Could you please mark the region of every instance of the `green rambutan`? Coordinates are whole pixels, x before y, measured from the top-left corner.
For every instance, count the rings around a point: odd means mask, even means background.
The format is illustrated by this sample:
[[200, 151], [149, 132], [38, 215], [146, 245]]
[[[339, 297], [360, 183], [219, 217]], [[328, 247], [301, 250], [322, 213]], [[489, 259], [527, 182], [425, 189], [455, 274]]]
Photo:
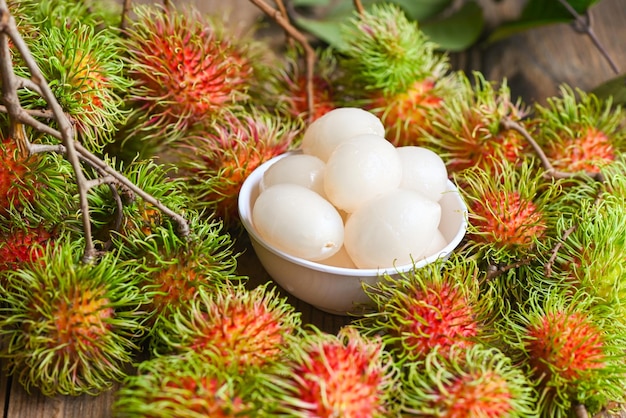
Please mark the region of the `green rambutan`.
[[312, 332], [303, 337], [288, 363], [289, 371], [283, 376], [283, 380], [275, 383], [285, 391], [283, 395], [279, 396], [278, 415], [283, 416], [310, 417], [338, 417], [353, 418], [389, 416], [396, 407], [393, 403], [397, 384], [398, 375], [392, 359], [384, 349], [380, 339], [367, 339], [354, 328], [345, 326], [337, 335], [325, 334], [312, 327]]
[[150, 304], [160, 317], [167, 318], [175, 311], [188, 305], [201, 289], [211, 293], [215, 287], [225, 283], [243, 281], [244, 277], [238, 276], [235, 271], [237, 264], [237, 256], [234, 252], [232, 239], [223, 229], [222, 223], [215, 220], [202, 220], [196, 215], [188, 218], [190, 226], [190, 236], [180, 237], [175, 228], [171, 223], [156, 227], [152, 227], [147, 235], [140, 231], [127, 237], [114, 237], [114, 244], [124, 259], [136, 261], [145, 276], [145, 282], [141, 284], [155, 292]]
[[135, 267], [128, 263], [121, 263], [112, 255], [106, 255], [96, 264], [80, 264], [84, 242], [66, 237], [58, 238], [54, 246], [47, 246], [42, 258], [46, 262], [27, 264], [23, 269], [7, 273], [2, 288], [3, 304], [0, 308], [0, 335], [5, 343], [0, 355], [6, 361], [9, 372], [16, 376], [27, 390], [34, 386], [47, 396], [58, 394], [68, 395], [97, 394], [109, 388], [126, 375], [127, 367], [131, 364], [139, 339], [145, 331], [143, 323], [149, 315], [142, 310], [150, 295], [141, 289]]
[[450, 70], [446, 55], [436, 54], [436, 47], [418, 27], [417, 23], [408, 19], [406, 15], [397, 5], [390, 4], [376, 5], [352, 19], [342, 27], [344, 46], [341, 51], [340, 67], [346, 74], [344, 82], [349, 95], [363, 101], [364, 106], [380, 117], [386, 128], [386, 137], [395, 145], [421, 145], [422, 129], [428, 129], [430, 122], [430, 112], [440, 107], [443, 100], [454, 94], [453, 79], [445, 75]]
[[506, 118], [524, 126], [523, 119], [527, 113], [520, 101], [513, 101], [509, 88], [505, 81], [498, 86], [485, 80], [481, 73], [474, 73], [474, 81], [458, 72], [456, 85], [457, 93], [447, 97], [432, 120], [430, 128], [426, 133], [426, 142], [435, 148], [447, 164], [449, 172], [455, 173], [474, 166], [485, 169], [493, 166], [495, 161], [504, 161], [514, 164], [520, 163], [528, 147], [523, 137], [516, 131], [503, 129], [502, 123]]
[[[48, 81], [53, 93], [64, 110], [75, 123], [76, 132], [83, 145], [94, 152], [101, 152], [104, 146], [113, 141], [115, 132], [126, 120], [128, 113], [124, 108], [124, 102], [121, 96], [130, 85], [130, 81], [123, 75], [124, 67], [121, 59], [122, 49], [118, 35], [111, 29], [96, 30], [91, 26], [77, 22], [71, 25], [47, 26], [41, 27], [39, 36], [29, 41], [28, 45], [44, 77]], [[47, 103], [32, 90], [21, 91], [22, 104], [27, 108], [44, 110], [48, 108]], [[16, 74], [29, 78], [29, 72], [24, 65], [16, 68]]]
[[282, 359], [292, 344], [300, 325], [300, 314], [268, 283], [250, 290], [241, 284], [226, 284], [216, 287], [210, 291], [199, 290], [194, 298], [171, 315], [158, 323], [154, 341], [157, 352], [164, 354], [171, 353], [181, 353], [192, 351], [220, 357], [225, 367], [230, 370], [241, 371], [247, 368], [255, 369], [268, 368]]
[[623, 349], [626, 335], [623, 321], [616, 321], [616, 311], [606, 304], [598, 304], [594, 297], [584, 292], [540, 291], [532, 293], [526, 304], [506, 317], [503, 327], [504, 338], [512, 348], [511, 355], [519, 362], [529, 368], [540, 392], [539, 405], [542, 416], [551, 417], [568, 417], [574, 407], [582, 405], [591, 413], [596, 413], [611, 402], [623, 402], [626, 384], [626, 366], [623, 360]]
[[127, 38], [125, 44], [128, 54], [128, 73], [135, 83], [129, 90], [128, 99], [140, 116], [134, 132], [139, 136], [131, 136], [130, 139], [143, 138], [147, 135], [163, 137], [170, 136], [165, 141], [172, 141], [197, 124], [212, 120], [225, 109], [232, 109], [249, 98], [248, 91], [255, 78], [252, 53], [241, 40], [229, 35], [217, 20], [209, 20], [193, 9], [183, 11], [171, 6], [166, 8], [151, 6], [140, 6], [133, 9], [137, 17], [126, 31]]
[[219, 122], [214, 123], [205, 135], [191, 138], [181, 148], [181, 156], [179, 166], [188, 186], [188, 192], [196, 201], [191, 205], [197, 205], [198, 209], [214, 212], [229, 227], [238, 225], [238, 213], [237, 202], [239, 191], [243, 182], [251, 172], [263, 163], [295, 146], [295, 140], [302, 130], [302, 123], [260, 111], [253, 111], [248, 114], [239, 114], [229, 113], [224, 115]]
[[623, 114], [620, 106], [614, 106], [610, 99], [603, 101], [591, 93], [586, 93], [563, 85], [560, 90], [562, 96], [549, 99], [547, 107], [536, 104], [536, 128], [534, 132], [538, 143], [543, 147], [547, 156], [556, 170], [572, 173], [582, 172], [597, 173], [606, 165], [614, 162], [618, 154], [623, 150], [626, 143], [626, 135], [622, 126]]
[[455, 347], [443, 357], [436, 349], [428, 354], [423, 364], [409, 364], [405, 370], [402, 382], [402, 412], [408, 416], [417, 416], [461, 418], [537, 417], [536, 404], [537, 395], [528, 378], [521, 369], [515, 366], [509, 357], [497, 349], [483, 346], [479, 344], [468, 348]]
[[626, 208], [624, 198], [609, 194], [603, 194], [601, 198], [593, 201], [590, 199], [579, 202], [579, 210], [569, 215], [562, 215], [558, 220], [555, 233], [561, 240], [551, 268], [553, 276], [546, 280], [553, 284], [562, 285], [571, 292], [583, 290], [604, 303], [615, 304], [620, 307], [626, 299], [626, 283], [623, 279], [623, 273], [626, 269]]
[[114, 416], [131, 418], [202, 417], [221, 418], [258, 416], [259, 406], [249, 399], [257, 388], [253, 379], [227, 373], [219, 367], [220, 359], [216, 358], [209, 361], [192, 353], [178, 356], [164, 356], [139, 363], [137, 374], [127, 377], [120, 388], [116, 393], [113, 408]]
[[488, 294], [479, 294], [478, 266], [473, 262], [454, 259], [447, 262], [439, 262], [405, 273], [398, 279], [383, 277], [379, 284], [365, 289], [376, 305], [376, 311], [368, 314], [354, 323], [365, 335], [381, 335], [383, 341], [396, 358], [399, 363], [422, 361], [429, 353], [436, 349], [444, 357], [453, 346], [466, 348], [474, 345], [482, 338], [486, 337], [485, 330], [490, 303]]

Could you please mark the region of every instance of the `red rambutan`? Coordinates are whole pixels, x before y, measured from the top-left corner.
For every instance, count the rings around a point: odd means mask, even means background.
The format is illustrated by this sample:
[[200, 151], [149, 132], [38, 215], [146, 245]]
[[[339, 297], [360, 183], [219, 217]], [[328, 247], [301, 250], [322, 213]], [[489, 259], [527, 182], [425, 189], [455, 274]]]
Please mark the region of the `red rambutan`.
[[397, 379], [397, 371], [379, 339], [366, 339], [355, 328], [345, 327], [336, 335], [324, 334], [314, 329], [312, 333], [305, 337], [298, 346], [289, 365], [290, 369], [285, 376], [285, 381], [281, 383], [286, 389], [286, 393], [278, 407], [280, 412], [292, 416], [361, 418], [387, 416], [394, 408], [392, 401]]
[[196, 10], [179, 11], [170, 5], [167, 9], [151, 6], [140, 6], [135, 9], [137, 18], [126, 32], [127, 36], [129, 75], [136, 83], [129, 91], [130, 100], [143, 116], [145, 123], [139, 130], [156, 130], [157, 134], [164, 133], [176, 137], [197, 123], [212, 119], [224, 109], [231, 107], [248, 98], [247, 92], [254, 77], [253, 65], [243, 44], [235, 42], [235, 36], [229, 38], [218, 22], [206, 19]]
[[476, 345], [470, 348], [464, 349], [457, 347], [443, 357], [435, 350], [426, 357], [423, 365], [409, 364], [402, 381], [403, 412], [411, 416], [431, 416], [453, 418], [478, 418], [531, 417], [536, 416], [536, 393], [522, 370], [513, 365], [511, 359], [495, 348], [488, 348], [481, 345]]
[[225, 284], [208, 291], [198, 291], [196, 297], [189, 302], [187, 307], [181, 307], [175, 313], [159, 322], [155, 342], [158, 351], [183, 353], [188, 351], [203, 352], [219, 356], [226, 367], [236, 371], [248, 368], [262, 368], [276, 362], [286, 352], [300, 323], [299, 313], [280, 296], [275, 289], [270, 289], [268, 284], [248, 291], [242, 284]]
[[6, 232], [0, 233], [0, 272], [16, 270], [20, 268], [24, 264], [36, 261], [43, 255], [45, 246], [53, 239], [53, 235], [47, 229], [41, 226], [34, 227], [20, 228], [16, 227]]
[[397, 280], [384, 280], [367, 291], [377, 305], [377, 312], [369, 314], [355, 323], [364, 334], [382, 335], [383, 340], [401, 363], [419, 361], [436, 348], [441, 355], [446, 355], [452, 346], [471, 347], [483, 336], [484, 316], [489, 298], [484, 295], [479, 299], [477, 277], [478, 269], [474, 263], [458, 261], [458, 264], [445, 264], [439, 263], [412, 271]]

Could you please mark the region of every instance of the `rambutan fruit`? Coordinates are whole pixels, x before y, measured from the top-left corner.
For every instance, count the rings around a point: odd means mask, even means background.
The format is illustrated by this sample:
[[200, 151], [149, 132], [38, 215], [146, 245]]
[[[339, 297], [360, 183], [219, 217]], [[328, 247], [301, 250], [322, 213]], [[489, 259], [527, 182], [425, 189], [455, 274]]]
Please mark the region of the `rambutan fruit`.
[[444, 357], [453, 346], [465, 348], [475, 345], [482, 338], [486, 338], [485, 332], [490, 301], [488, 294], [479, 294], [478, 267], [474, 262], [460, 260], [436, 263], [405, 273], [398, 280], [385, 276], [377, 285], [365, 289], [376, 305], [375, 312], [365, 314], [363, 318], [355, 321], [355, 326], [365, 335], [381, 335], [386, 346], [394, 355], [399, 364], [422, 361], [432, 351], [436, 349]]
[[156, 352], [163, 354], [172, 353], [184, 353], [190, 351], [220, 356], [225, 368], [237, 372], [247, 368], [254, 369], [270, 368], [285, 356], [287, 350], [293, 345], [294, 337], [300, 326], [300, 315], [269, 283], [249, 290], [242, 284], [226, 284], [216, 287], [210, 291], [199, 290], [195, 298], [189, 301], [187, 306], [182, 306], [169, 317], [159, 321], [153, 342]]
[[55, 223], [63, 220], [74, 207], [73, 198], [76, 187], [67, 182], [67, 178], [72, 173], [70, 164], [64, 160], [63, 156], [52, 153], [46, 153], [29, 155], [18, 148], [17, 140], [0, 132], [0, 216], [10, 222], [9, 217], [14, 216], [28, 218], [32, 223], [37, 224], [45, 220]]
[[142, 284], [145, 288], [154, 290], [154, 295], [150, 303], [157, 315], [157, 320], [171, 316], [178, 309], [187, 306], [201, 290], [212, 292], [215, 287], [227, 283], [245, 281], [245, 278], [236, 274], [237, 256], [234, 252], [232, 239], [223, 229], [222, 223], [216, 220], [201, 219], [197, 214], [189, 217], [190, 235], [186, 237], [180, 237], [174, 225], [166, 223], [162, 226], [152, 227], [150, 235], [145, 235], [142, 230], [125, 237], [114, 237], [114, 246], [119, 249], [122, 259], [134, 260], [144, 274], [145, 280]]
[[417, 416], [462, 418], [537, 417], [536, 402], [537, 394], [523, 370], [515, 366], [510, 358], [496, 348], [490, 348], [479, 344], [466, 348], [455, 347], [443, 357], [436, 349], [427, 355], [423, 364], [408, 364], [402, 379], [402, 412], [408, 416]]
[[395, 4], [376, 5], [355, 17], [341, 27], [345, 45], [341, 51], [340, 68], [346, 73], [345, 82], [347, 93], [364, 102], [364, 106], [381, 118], [386, 128], [386, 137], [395, 145], [422, 145], [419, 141], [422, 135], [421, 130], [428, 129], [431, 110], [439, 108], [444, 98], [454, 94], [452, 78], [445, 76], [449, 69], [449, 64], [445, 55], [436, 53], [436, 44], [428, 40], [415, 21], [409, 20], [404, 12]]
[[469, 209], [468, 243], [473, 251], [479, 252], [485, 261], [494, 267], [518, 261], [530, 257], [536, 257], [535, 250], [539, 241], [547, 239], [554, 222], [551, 215], [555, 212], [551, 206], [552, 199], [560, 191], [558, 182], [543, 179], [542, 175], [532, 170], [531, 163], [523, 162], [520, 167], [504, 161], [493, 165], [492, 169], [469, 168], [458, 174], [457, 181], [462, 185], [461, 190]]
[[227, 373], [219, 367], [220, 358], [215, 357], [211, 362], [190, 352], [185, 355], [157, 357], [139, 364], [137, 374], [128, 376], [116, 393], [113, 408], [114, 416], [132, 418], [201, 417], [222, 418], [259, 416], [259, 406], [250, 399], [258, 387], [253, 380], [234, 374]]
[[251, 172], [263, 163], [295, 146], [295, 140], [302, 130], [302, 123], [260, 111], [242, 114], [228, 113], [210, 127], [206, 134], [189, 139], [180, 147], [181, 153], [179, 167], [188, 187], [188, 193], [196, 200], [191, 204], [200, 210], [212, 212], [223, 221], [228, 228], [239, 225], [237, 203], [239, 191], [243, 182]]
[[20, 268], [26, 264], [34, 262], [40, 259], [44, 253], [44, 247], [54, 240], [54, 232], [48, 230], [44, 225], [40, 225], [32, 227], [19, 227], [14, 225], [5, 231], [0, 232], [0, 275], [8, 271], [14, 271]]
[[277, 414], [271, 416], [335, 417], [353, 418], [390, 416], [396, 407], [393, 402], [396, 393], [398, 374], [391, 358], [385, 350], [380, 339], [363, 337], [355, 328], [347, 326], [340, 330], [337, 335], [325, 334], [314, 328], [298, 344], [288, 363], [289, 371], [275, 384], [284, 390], [283, 396], [276, 396], [279, 401]]
[[485, 169], [493, 165], [495, 161], [505, 161], [515, 164], [522, 160], [528, 148], [524, 139], [518, 131], [504, 129], [501, 124], [506, 118], [523, 126], [525, 122], [522, 120], [528, 113], [520, 101], [513, 101], [509, 88], [505, 81], [498, 86], [485, 80], [481, 73], [474, 73], [474, 80], [458, 72], [455, 85], [457, 90], [455, 95], [448, 96], [432, 119], [430, 129], [424, 133], [428, 137], [423, 140], [435, 149], [446, 162], [449, 172], [455, 173], [474, 166]]
[[248, 99], [248, 90], [255, 81], [254, 56], [244, 41], [228, 33], [217, 20], [210, 20], [194, 9], [179, 10], [171, 5], [167, 8], [151, 6], [139, 6], [134, 9], [136, 17], [126, 32], [127, 65], [129, 77], [135, 82], [128, 92], [129, 101], [139, 114], [137, 125], [129, 139], [146, 141], [146, 136], [165, 138], [167, 142], [178, 138], [196, 124], [212, 120], [225, 109], [232, 109]]
[[572, 173], [584, 172], [593, 174], [599, 172], [605, 165], [613, 163], [619, 153], [623, 151], [626, 143], [626, 135], [622, 126], [623, 116], [621, 109], [613, 104], [610, 99], [603, 101], [591, 93], [586, 93], [563, 85], [560, 90], [562, 96], [549, 99], [546, 107], [536, 103], [536, 128], [533, 132], [538, 143], [544, 148], [546, 155], [556, 170]]
[[558, 290], [547, 293], [543, 291], [534, 292], [528, 299], [527, 303], [506, 317], [503, 328], [504, 338], [512, 349], [511, 354], [515, 360], [529, 368], [540, 392], [539, 408], [543, 417], [569, 417], [574, 407], [582, 406], [593, 415], [612, 402], [623, 402], [626, 383], [626, 367], [623, 360], [625, 329], [622, 321], [616, 321], [616, 311], [606, 304], [600, 304], [585, 292], [567, 293]]
[[9, 370], [27, 390], [36, 386], [45, 396], [62, 395], [97, 394], [107, 389], [126, 375], [127, 367], [131, 364], [139, 339], [145, 331], [144, 322], [149, 315], [142, 310], [150, 295], [138, 286], [139, 279], [134, 265], [120, 262], [112, 255], [106, 255], [96, 264], [82, 264], [83, 240], [65, 237], [57, 239], [55, 246], [48, 246], [42, 257], [46, 262], [28, 264], [21, 269], [5, 274], [5, 283], [2, 287], [3, 304], [0, 310], [0, 335], [5, 343], [0, 354]]
[[[123, 75], [124, 65], [120, 58], [123, 52], [118, 35], [111, 29], [97, 30], [86, 24], [77, 22], [72, 25], [48, 26], [41, 27], [39, 36], [31, 40], [28, 45], [44, 77], [49, 83], [53, 93], [64, 110], [74, 122], [78, 138], [85, 147], [94, 152], [99, 153], [107, 143], [112, 142], [118, 127], [124, 123], [128, 115], [121, 95], [130, 85], [130, 81]], [[24, 107], [32, 109], [47, 109], [47, 103], [34, 92], [28, 90], [20, 93]], [[16, 74], [29, 78], [28, 69], [24, 66], [16, 67]]]

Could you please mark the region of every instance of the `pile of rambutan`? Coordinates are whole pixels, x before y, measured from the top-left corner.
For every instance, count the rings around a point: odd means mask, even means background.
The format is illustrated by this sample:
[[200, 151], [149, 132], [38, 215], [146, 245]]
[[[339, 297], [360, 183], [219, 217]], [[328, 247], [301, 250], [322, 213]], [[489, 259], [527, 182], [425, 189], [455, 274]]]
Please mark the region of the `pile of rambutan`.
[[[396, 5], [379, 2], [341, 25], [344, 49], [317, 48], [313, 109], [307, 107], [307, 75], [302, 48], [288, 44], [280, 57], [251, 34], [232, 34], [217, 17], [170, 5], [134, 7], [123, 26], [116, 5], [55, 0], [9, 2], [17, 26], [57, 100], [74, 126], [76, 139], [93, 154], [189, 222], [190, 234], [181, 237], [176, 224], [154, 205], [123, 188], [102, 185], [89, 191], [90, 218], [99, 257], [86, 263], [81, 257], [84, 241], [73, 169], [60, 153], [24, 151], [19, 142], [22, 135], [33, 144], [50, 145], [58, 142], [50, 134], [4, 116], [0, 117], [0, 356], [3, 365], [25, 387], [48, 396], [98, 394], [117, 386], [113, 411], [119, 417], [195, 417], [274, 416], [355, 418], [409, 416], [448, 417], [564, 417], [583, 412], [595, 414], [626, 405], [626, 211], [625, 113], [610, 101], [565, 85], [545, 106], [514, 99], [506, 83], [453, 71], [448, 59]], [[238, 270], [238, 240], [246, 241], [238, 220], [237, 198], [242, 182], [260, 164], [299, 145], [307, 125], [333, 108], [361, 106], [381, 119], [390, 143], [425, 147], [441, 155], [468, 208], [468, 231], [462, 243], [449, 258], [364, 288], [372, 306], [335, 334], [304, 323], [298, 311], [272, 282], [254, 286]], [[36, 118], [50, 122], [46, 104], [36, 89], [19, 89], [21, 105]], [[25, 61], [15, 54], [14, 72], [25, 81], [31, 76]]]

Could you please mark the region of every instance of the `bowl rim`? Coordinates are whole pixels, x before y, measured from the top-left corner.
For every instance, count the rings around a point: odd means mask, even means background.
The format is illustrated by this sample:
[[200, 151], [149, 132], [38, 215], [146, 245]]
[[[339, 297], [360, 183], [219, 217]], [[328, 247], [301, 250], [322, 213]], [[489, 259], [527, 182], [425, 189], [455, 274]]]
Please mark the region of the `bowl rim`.
[[423, 267], [447, 256], [457, 247], [465, 236], [468, 222], [468, 207], [460, 195], [457, 187], [451, 180], [447, 180], [449, 192], [455, 192], [462, 207], [462, 221], [453, 239], [442, 249], [437, 253], [413, 263], [384, 268], [358, 269], [326, 265], [294, 256], [273, 247], [260, 236], [252, 223], [250, 199], [253, 194], [254, 188], [258, 186], [264, 172], [277, 161], [290, 155], [301, 154], [302, 150], [291, 150], [278, 155], [262, 163], [249, 174], [242, 184], [238, 197], [238, 208], [240, 221], [251, 238], [268, 251], [281, 258], [293, 263], [319, 272], [337, 275], [357, 277], [361, 276], [374, 277], [382, 275], [392, 275]]

